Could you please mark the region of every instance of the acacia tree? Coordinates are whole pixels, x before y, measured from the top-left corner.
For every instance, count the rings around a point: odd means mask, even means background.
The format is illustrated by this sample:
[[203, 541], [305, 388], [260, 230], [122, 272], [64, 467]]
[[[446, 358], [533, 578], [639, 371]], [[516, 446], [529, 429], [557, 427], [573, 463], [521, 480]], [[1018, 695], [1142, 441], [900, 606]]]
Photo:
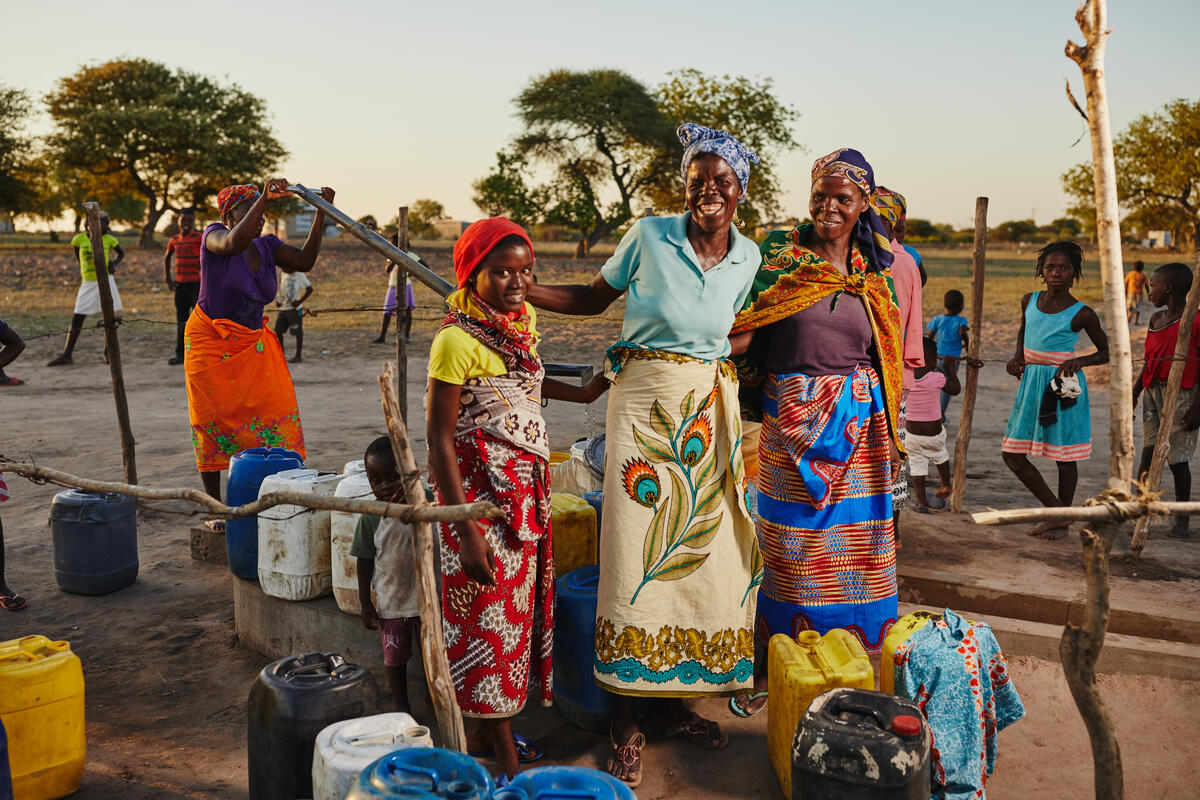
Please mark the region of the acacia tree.
[[224, 185], [238, 181], [261, 181], [287, 154], [268, 127], [265, 102], [234, 85], [223, 86], [206, 77], [143, 59], [119, 59], [88, 67], [60, 80], [45, 102], [57, 129], [48, 142], [62, 164], [96, 175], [126, 174], [147, 204], [140, 245], [150, 246], [156, 224], [166, 211], [202, 205]]
[[26, 162], [29, 154], [30, 142], [23, 134], [23, 125], [31, 110], [31, 101], [24, 91], [0, 84], [0, 213], [11, 215], [24, 211], [33, 194], [28, 182], [29, 174]]
[[[1167, 104], [1159, 112], [1143, 115], [1132, 122], [1113, 142], [1118, 192], [1124, 213], [1129, 215], [1129, 221], [1143, 228], [1157, 228], [1176, 231], [1185, 240], [1194, 241], [1200, 226], [1200, 102], [1178, 99]], [[1071, 201], [1069, 213], [1086, 221], [1094, 219], [1095, 213], [1092, 164], [1086, 163], [1074, 166], [1061, 176], [1063, 187]]]
[[497, 164], [490, 173], [472, 183], [475, 193], [472, 200], [483, 213], [489, 216], [505, 215], [523, 227], [530, 227], [544, 218], [546, 201], [544, 189], [529, 185], [529, 166], [524, 156], [510, 150], [502, 150], [496, 153]]

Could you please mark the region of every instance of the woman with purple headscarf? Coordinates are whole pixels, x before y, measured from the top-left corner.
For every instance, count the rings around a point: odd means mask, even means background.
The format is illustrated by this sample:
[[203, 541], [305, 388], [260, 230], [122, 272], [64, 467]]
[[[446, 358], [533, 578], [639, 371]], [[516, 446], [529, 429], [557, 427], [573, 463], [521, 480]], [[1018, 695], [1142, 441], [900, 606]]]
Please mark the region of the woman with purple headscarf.
[[809, 224], [770, 234], [760, 247], [764, 260], [744, 309], [738, 316], [732, 338], [734, 351], [742, 354], [743, 413], [760, 422], [757, 532], [766, 570], [759, 588], [756, 620], [757, 658], [754, 694], [731, 699], [731, 710], [742, 717], [755, 713], [766, 703], [766, 643], [772, 635], [841, 628], [851, 631], [869, 652], [879, 652], [884, 635], [896, 618], [897, 598], [891, 484], [899, 466], [903, 446], [898, 437], [898, 413], [901, 385], [901, 318], [889, 273], [893, 258], [886, 229], [869, 200], [876, 187], [872, 167], [858, 151], [844, 148], [815, 161], [812, 172]]
[[607, 377], [613, 382], [606, 417], [606, 451], [594, 674], [598, 683], [618, 695], [607, 771], [634, 787], [641, 781], [643, 736], [635, 697], [657, 698], [651, 714], [665, 729], [709, 750], [722, 749], [729, 741], [716, 722], [702, 718], [683, 707], [682, 697], [725, 696], [748, 688], [752, 677], [754, 592], [762, 566], [746, 504], [736, 377], [729, 360], [729, 331], [761, 262], [757, 246], [735, 229], [736, 208], [745, 197], [751, 165], [759, 159], [727, 132], [687, 123], [676, 132], [685, 149], [681, 165], [687, 211], [677, 216], [640, 218], [633, 224], [614, 254], [588, 286], [532, 286], [526, 298], [536, 306], [561, 313], [598, 314], [624, 293], [626, 299], [622, 339], [607, 350]]

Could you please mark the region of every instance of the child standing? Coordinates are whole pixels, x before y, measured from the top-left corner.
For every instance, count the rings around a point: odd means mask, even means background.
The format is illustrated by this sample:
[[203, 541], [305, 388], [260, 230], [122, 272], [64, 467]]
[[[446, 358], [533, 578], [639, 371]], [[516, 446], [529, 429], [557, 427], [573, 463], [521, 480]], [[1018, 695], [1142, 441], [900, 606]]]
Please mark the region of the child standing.
[[284, 271], [279, 283], [279, 289], [276, 304], [280, 309], [275, 322], [274, 333], [282, 345], [285, 332], [291, 332], [296, 340], [296, 354], [289, 362], [296, 363], [302, 361], [303, 328], [303, 303], [314, 292], [311, 283], [305, 273], [297, 271], [291, 272]]
[[[25, 343], [18, 333], [10, 328], [4, 321], [0, 319], [0, 371], [3, 376], [3, 368], [16, 359], [25, 350]], [[27, 601], [8, 586], [5, 579], [5, 559], [2, 521], [0, 521], [0, 610], [9, 611], [18, 611], [27, 607]], [[2, 473], [0, 473], [0, 503], [9, 499], [9, 493]]]
[[537, 348], [536, 314], [524, 298], [533, 280], [533, 247], [524, 229], [502, 216], [473, 223], [457, 241], [453, 253], [458, 289], [445, 300], [450, 311], [432, 342], [428, 368], [427, 425], [430, 469], [442, 504], [452, 505], [487, 499], [504, 510], [503, 518], [441, 524], [442, 603], [447, 654], [462, 714], [477, 721], [466, 731], [469, 752], [495, 756], [504, 776], [514, 776], [519, 763], [538, 759], [542, 751], [512, 732], [511, 719], [524, 707], [531, 683], [539, 688], [543, 706], [551, 703], [554, 574], [550, 531], [549, 442], [541, 409], [541, 397], [591, 403], [608, 385], [602, 374], [582, 388], [547, 379]]
[[[184, 333], [188, 319], [199, 298], [200, 286], [200, 261], [201, 235], [195, 228], [195, 212], [191, 209], [184, 209], [178, 216], [179, 233], [170, 238], [164, 258], [164, 277], [169, 290], [173, 292], [177, 326], [177, 336], [174, 356], [167, 361], [171, 365], [181, 365], [184, 359]], [[174, 261], [174, 278], [172, 274], [172, 257]]]
[[[411, 658], [413, 638], [420, 635], [420, 612], [412, 527], [398, 520], [365, 513], [359, 517], [350, 551], [357, 560], [357, 574], [363, 624], [369, 630], [379, 630], [392, 698], [398, 711], [411, 712], [407, 691], [407, 664]], [[403, 502], [403, 485], [397, 470], [389, 437], [381, 436], [370, 443], [364, 455], [366, 473], [376, 499], [387, 502]], [[372, 587], [379, 605], [372, 602]]]
[[[1087, 383], [1081, 368], [1108, 362], [1108, 341], [1094, 310], [1072, 296], [1069, 289], [1082, 277], [1082, 250], [1071, 240], [1050, 243], [1039, 252], [1035, 276], [1043, 279], [1045, 290], [1029, 293], [1022, 300], [1022, 319], [1016, 343], [1016, 355], [1007, 364], [1008, 374], [1021, 378], [1001, 446], [1005, 464], [1045, 507], [1070, 506], [1073, 500], [1078, 478], [1077, 462], [1091, 457], [1091, 437]], [[1051, 491], [1039, 471], [1029, 462], [1028, 455], [1043, 456], [1056, 462], [1058, 470], [1058, 494]], [[1075, 375], [1078, 379], [1079, 395], [1069, 399], [1055, 392], [1051, 385], [1053, 379]], [[1059, 539], [1067, 533], [1067, 527], [1057, 523], [1041, 523], [1026, 533], [1045, 539]], [[1074, 351], [1080, 330], [1086, 331], [1097, 351], [1089, 356], [1075, 357]]]
[[1130, 324], [1137, 324], [1140, 317], [1138, 307], [1148, 286], [1148, 279], [1144, 272], [1144, 262], [1137, 259], [1133, 264], [1132, 272], [1125, 274], [1124, 281], [1128, 312], [1128, 319]]
[[[410, 341], [413, 313], [415, 306], [415, 299], [412, 278], [406, 274], [404, 292], [404, 310], [400, 310], [398, 301], [399, 279], [400, 268], [394, 262], [388, 261], [385, 265], [389, 280], [379, 335], [374, 339], [372, 343], [384, 343], [389, 323], [394, 315], [397, 319], [397, 335], [403, 334], [406, 342]], [[393, 233], [390, 238], [392, 244], [399, 247], [398, 233]], [[423, 259], [417, 258], [421, 263], [425, 263]]]
[[[907, 430], [906, 444], [909, 465], [916, 497], [915, 512], [925, 514], [930, 513], [925, 483], [931, 461], [936, 467], [941, 482], [934, 496], [943, 500], [950, 495], [951, 483], [946, 438], [939, 399], [940, 394], [957, 395], [962, 389], [955, 374], [941, 371], [939, 365], [937, 342], [931, 338], [924, 338], [925, 366], [915, 370], [913, 384], [908, 393], [906, 426]], [[944, 501], [936, 507], [944, 507]]]
[[[1145, 391], [1143, 410], [1143, 448], [1137, 474], [1141, 479], [1148, 472], [1164, 410], [1163, 397], [1179, 334], [1179, 324], [1193, 279], [1192, 270], [1182, 263], [1169, 263], [1155, 270], [1149, 281], [1149, 299], [1154, 306], [1162, 309], [1150, 318], [1145, 343], [1145, 359], [1142, 370], [1133, 387], [1133, 407], [1136, 408], [1139, 396]], [[1189, 340], [1180, 391], [1170, 431], [1168, 461], [1174, 480], [1176, 501], [1190, 500], [1191, 473], [1188, 463], [1195, 451], [1200, 420], [1200, 404], [1196, 386], [1200, 365], [1200, 324], [1194, 323]], [[1189, 538], [1189, 516], [1176, 516], [1170, 535], [1174, 538]]]
[[[964, 305], [964, 296], [959, 290], [949, 290], [944, 296], [944, 306], [946, 313], [934, 317], [927, 326], [931, 334], [936, 337], [938, 361], [939, 368], [947, 375], [957, 376], [958, 364], [961, 358], [963, 347], [969, 344], [969, 321], [961, 315]], [[940, 406], [943, 420], [949, 404], [951, 395], [943, 391], [940, 397]]]
[[[73, 363], [73, 349], [81, 332], [84, 320], [88, 315], [100, 313], [101, 305], [90, 237], [90, 223], [85, 223], [85, 231], [76, 235], [71, 242], [81, 269], [81, 284], [78, 291], [72, 319], [63, 354], [48, 362], [47, 366], [59, 366]], [[122, 305], [113, 274], [117, 265], [122, 261], [125, 255], [117, 239], [110, 232], [110, 217], [105, 211], [99, 214], [105, 259], [110, 273], [108, 277], [114, 312], [122, 310]], [[104, 350], [104, 362], [108, 362], [107, 349]]]

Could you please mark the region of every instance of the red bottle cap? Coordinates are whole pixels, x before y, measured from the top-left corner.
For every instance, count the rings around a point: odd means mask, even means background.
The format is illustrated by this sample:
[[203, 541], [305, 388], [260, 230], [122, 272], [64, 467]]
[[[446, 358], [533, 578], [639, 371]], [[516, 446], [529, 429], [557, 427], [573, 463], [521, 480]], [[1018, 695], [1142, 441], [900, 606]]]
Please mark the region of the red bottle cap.
[[909, 715], [898, 715], [893, 720], [891, 726], [891, 730], [898, 735], [906, 737], [914, 737], [920, 734], [922, 727], [922, 723], [917, 717]]

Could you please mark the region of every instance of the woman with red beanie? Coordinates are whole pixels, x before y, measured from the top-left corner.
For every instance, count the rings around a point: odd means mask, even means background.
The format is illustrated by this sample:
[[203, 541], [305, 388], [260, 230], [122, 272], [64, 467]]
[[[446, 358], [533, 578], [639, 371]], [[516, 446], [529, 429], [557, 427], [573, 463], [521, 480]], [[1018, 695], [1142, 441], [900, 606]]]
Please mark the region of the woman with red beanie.
[[498, 217], [473, 223], [458, 240], [453, 252], [458, 289], [445, 300], [450, 310], [431, 345], [426, 403], [430, 470], [442, 505], [488, 500], [506, 512], [502, 518], [441, 524], [442, 605], [446, 646], [458, 702], [464, 716], [479, 721], [467, 730], [468, 750], [479, 756], [494, 755], [501, 769], [500, 783], [515, 775], [520, 763], [536, 760], [543, 754], [533, 743], [512, 733], [511, 720], [525, 706], [533, 670], [543, 706], [551, 704], [554, 574], [550, 530], [549, 442], [541, 408], [542, 397], [589, 404], [609, 385], [601, 375], [582, 388], [547, 379], [537, 349], [536, 312], [524, 301], [535, 271], [533, 248], [526, 231], [509, 219]]

